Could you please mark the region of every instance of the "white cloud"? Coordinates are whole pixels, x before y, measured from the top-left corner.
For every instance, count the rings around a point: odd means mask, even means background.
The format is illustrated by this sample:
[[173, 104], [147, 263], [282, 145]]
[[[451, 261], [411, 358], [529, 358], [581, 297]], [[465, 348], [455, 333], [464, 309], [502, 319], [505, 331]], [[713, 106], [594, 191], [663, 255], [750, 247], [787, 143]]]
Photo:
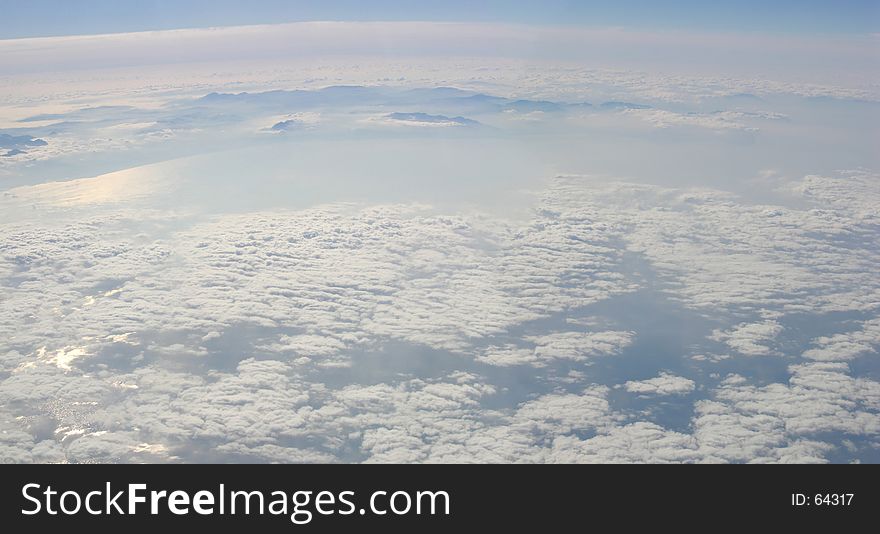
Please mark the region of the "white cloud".
[[515, 344], [506, 344], [501, 346], [493, 345], [485, 349], [478, 355], [479, 361], [491, 365], [505, 367], [519, 365], [530, 365], [541, 368], [544, 364], [536, 354], [536, 349], [527, 347], [521, 347]]
[[803, 357], [811, 360], [828, 361], [836, 361], [849, 360], [876, 351], [876, 347], [880, 344], [880, 318], [862, 322], [862, 329], [856, 331], [817, 338], [812, 341], [815, 348], [810, 349], [803, 353]]
[[580, 440], [573, 436], [555, 438], [549, 460], [556, 463], [672, 463], [693, 462], [700, 458], [697, 443], [693, 436], [670, 431], [651, 423], [641, 422], [614, 428], [606, 434], [602, 434], [587, 440]]
[[763, 386], [755, 386], [741, 380], [724, 382], [715, 394], [717, 401], [704, 401], [697, 404], [698, 415], [695, 421], [697, 437], [711, 444], [715, 454], [727, 459], [745, 461], [763, 457], [782, 443], [793, 443], [829, 432], [841, 432], [852, 435], [871, 436], [880, 434], [880, 419], [877, 415], [880, 404], [880, 383], [869, 379], [851, 378], [847, 364], [831, 363], [811, 363], [791, 367], [792, 376], [788, 384], [774, 383]]
[[638, 381], [627, 381], [624, 385], [626, 391], [644, 396], [659, 395], [684, 395], [693, 392], [695, 388], [695, 382], [689, 379], [667, 373], [660, 373], [659, 376], [649, 379]]
[[633, 334], [629, 332], [609, 331], [605, 332], [560, 332], [537, 336], [531, 336], [524, 338], [528, 341], [535, 344], [534, 356], [540, 360], [565, 359], [577, 361], [583, 361], [590, 358], [613, 355], [617, 354], [631, 342]]
[[776, 321], [770, 320], [759, 323], [742, 323], [727, 331], [716, 330], [710, 338], [716, 341], [723, 342], [732, 349], [742, 354], [750, 356], [761, 356], [774, 354], [766, 344], [773, 341], [783, 330], [782, 326]]
[[764, 315], [768, 310], [784, 312], [870, 311], [876, 307], [880, 284], [872, 274], [872, 264], [880, 262], [880, 250], [862, 244], [875, 233], [875, 206], [880, 196], [875, 175], [863, 172], [843, 177], [808, 177], [805, 181], [810, 199], [818, 207], [801, 209], [743, 203], [734, 195], [711, 190], [676, 190], [643, 185], [604, 182], [586, 177], [562, 177], [550, 192], [555, 206], [571, 206], [571, 210], [598, 210], [603, 220], [627, 227], [626, 238], [629, 249], [644, 254], [663, 277], [676, 285], [668, 292], [696, 309]]
[[[847, 332], [815, 338], [803, 358], [776, 341], [789, 314], [875, 311], [879, 286], [871, 268], [879, 258], [869, 238], [876, 233], [874, 177], [856, 173], [843, 178], [808, 178], [803, 207], [755, 205], [718, 191], [674, 189], [565, 177], [552, 181], [529, 221], [502, 221], [487, 215], [444, 215], [417, 205], [342, 205], [194, 218], [154, 210], [102, 209], [72, 221], [8, 222], [0, 226], [0, 274], [4, 303], [0, 311], [0, 404], [3, 416], [2, 453], [17, 461], [184, 461], [188, 460], [493, 462], [644, 461], [707, 462], [823, 461], [839, 447], [837, 437], [872, 439], [880, 432], [878, 381], [855, 375], [847, 363], [876, 345], [876, 318]], [[733, 349], [723, 365], [739, 365], [741, 356], [777, 353], [795, 361], [785, 378], [756, 382], [747, 369], [699, 392], [690, 430], [645, 420], [650, 414], [616, 410], [608, 395], [616, 385], [638, 395], [683, 395], [663, 402], [685, 402], [699, 384], [666, 371], [650, 379], [598, 384], [591, 363], [620, 361], [642, 334], [624, 313], [604, 315], [590, 308], [644, 288], [644, 277], [628, 272], [624, 260], [640, 253], [656, 271], [663, 295], [707, 317], [712, 326], [705, 333]], [[571, 374], [542, 374], [541, 391], [513, 391], [495, 374], [524, 371], [498, 367], [572, 365]], [[415, 361], [423, 349], [440, 370], [424, 375], [384, 359], [360, 379], [357, 354], [381, 355], [397, 344], [395, 355]], [[689, 366], [719, 366], [715, 355], [699, 360], [680, 354]], [[223, 351], [227, 335], [243, 343]], [[589, 313], [589, 320], [567, 317], [575, 312]]]

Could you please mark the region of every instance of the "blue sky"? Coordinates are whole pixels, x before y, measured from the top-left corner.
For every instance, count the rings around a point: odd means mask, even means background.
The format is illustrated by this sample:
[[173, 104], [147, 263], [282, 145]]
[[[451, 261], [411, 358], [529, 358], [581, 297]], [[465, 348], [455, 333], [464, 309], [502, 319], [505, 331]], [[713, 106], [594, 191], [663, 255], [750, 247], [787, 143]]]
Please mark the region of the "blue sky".
[[702, 30], [832, 33], [870, 33], [880, 31], [880, 3], [876, 0], [843, 0], [827, 1], [805, 0], [780, 0], [769, 2], [759, 0], [715, 1], [682, 0], [666, 2], [643, 0], [623, 0], [612, 2], [545, 0], [537, 2], [486, 0], [447, 0], [443, 2], [407, 2], [399, 0], [377, 0], [366, 2], [355, 0], [328, 1], [277, 0], [111, 0], [0, 0], [0, 38], [109, 33], [148, 30], [314, 20], [398, 20], [477, 21], [552, 24], [577, 24], [597, 26]]

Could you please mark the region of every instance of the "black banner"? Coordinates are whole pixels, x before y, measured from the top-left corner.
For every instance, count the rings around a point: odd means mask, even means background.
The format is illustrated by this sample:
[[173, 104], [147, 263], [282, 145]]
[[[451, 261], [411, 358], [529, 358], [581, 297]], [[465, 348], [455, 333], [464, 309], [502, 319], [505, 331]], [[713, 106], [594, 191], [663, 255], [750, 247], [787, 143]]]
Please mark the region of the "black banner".
[[311, 531], [332, 532], [361, 528], [411, 532], [485, 527], [514, 529], [518, 532], [555, 527], [589, 531], [600, 525], [617, 525], [627, 530], [637, 527], [704, 528], [763, 528], [768, 520], [789, 526], [796, 524], [841, 527], [870, 524], [880, 503], [877, 481], [880, 471], [876, 465], [650, 466], [621, 465], [493, 466], [247, 465], [201, 465], [167, 466], [99, 465], [22, 466], [14, 465], [0, 467], [2, 523], [6, 532], [20, 532], [26, 529], [85, 528], [99, 532], [134, 526], [180, 528], [219, 525], [236, 528], [259, 528], [261, 532]]

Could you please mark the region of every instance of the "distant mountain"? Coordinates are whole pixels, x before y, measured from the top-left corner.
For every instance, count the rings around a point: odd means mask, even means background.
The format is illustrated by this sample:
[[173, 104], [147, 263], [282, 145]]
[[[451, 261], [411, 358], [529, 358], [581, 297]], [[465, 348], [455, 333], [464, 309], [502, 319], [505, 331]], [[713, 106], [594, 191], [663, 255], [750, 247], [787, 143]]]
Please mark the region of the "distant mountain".
[[[454, 114], [470, 114], [497, 113], [508, 110], [524, 113], [537, 112], [558, 112], [577, 107], [590, 107], [589, 103], [569, 104], [544, 100], [512, 99], [450, 87], [418, 88], [404, 89], [395, 87], [373, 86], [331, 86], [322, 89], [312, 90], [279, 90], [256, 93], [210, 93], [199, 99], [196, 103], [212, 107], [239, 108], [236, 112], [257, 109], [276, 112], [291, 112], [295, 110], [329, 107], [380, 106], [404, 106], [445, 113], [449, 115], [403, 114], [393, 120], [433, 123], [453, 123], [471, 126], [477, 122]], [[606, 103], [606, 106], [635, 107], [639, 105], [624, 103]], [[289, 127], [279, 123], [278, 130]]]
[[19, 119], [17, 122], [21, 123], [36, 122], [54, 120], [58, 120], [62, 119], [67, 116], [63, 114], [41, 114]]
[[429, 88], [416, 88], [407, 90], [404, 94], [406, 96], [412, 96], [438, 98], [460, 98], [474, 95], [474, 92], [451, 87], [444, 87]]
[[295, 128], [301, 127], [303, 124], [299, 121], [291, 119], [292, 120], [287, 120], [281, 121], [273, 125], [270, 129], [273, 131], [283, 132], [284, 131], [288, 131]]
[[49, 144], [44, 140], [25, 135], [19, 136], [15, 136], [7, 134], [0, 134], [0, 148], [20, 149], [25, 147], [44, 146]]
[[476, 102], [487, 103], [504, 103], [509, 100], [505, 98], [480, 93], [461, 98], [465, 100]]
[[564, 109], [567, 105], [548, 101], [536, 100], [517, 100], [504, 105], [504, 109], [509, 110], [514, 110], [518, 112], [526, 113], [538, 111], [543, 112], [557, 112]]
[[645, 105], [626, 102], [611, 101], [609, 102], [602, 103], [600, 107], [604, 109], [611, 109], [615, 110], [626, 109], [650, 109], [652, 106]]
[[199, 103], [209, 105], [240, 105], [263, 108], [273, 108], [298, 109], [314, 107], [341, 105], [357, 105], [381, 103], [386, 100], [383, 91], [377, 88], [358, 86], [331, 86], [317, 90], [278, 90], [256, 93], [211, 93], [199, 99]]
[[763, 99], [756, 95], [749, 93], [738, 93], [734, 94], [728, 95], [723, 98], [730, 100], [735, 100], [756, 101], [762, 101]]
[[408, 113], [396, 112], [386, 115], [386, 118], [399, 121], [419, 123], [441, 124], [467, 126], [478, 125], [478, 121], [459, 116], [453, 117], [449, 117], [441, 115], [434, 115], [418, 112]]

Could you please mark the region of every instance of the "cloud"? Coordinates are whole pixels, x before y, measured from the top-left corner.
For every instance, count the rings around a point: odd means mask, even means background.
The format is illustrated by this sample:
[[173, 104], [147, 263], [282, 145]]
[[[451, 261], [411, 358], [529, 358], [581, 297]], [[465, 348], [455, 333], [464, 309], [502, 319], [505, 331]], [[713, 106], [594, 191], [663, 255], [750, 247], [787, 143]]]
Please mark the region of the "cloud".
[[[15, 461], [186, 461], [543, 462], [548, 461], [821, 462], [840, 454], [843, 440], [856, 440], [854, 458], [880, 431], [878, 382], [848, 364], [875, 344], [876, 319], [867, 318], [826, 335], [814, 334], [808, 350], [792, 350], [778, 338], [798, 330], [787, 322], [796, 316], [827, 317], [830, 311], [874, 318], [878, 286], [871, 267], [876, 261], [876, 181], [872, 174], [854, 173], [839, 177], [811, 177], [788, 188], [803, 196], [800, 207], [753, 204], [728, 193], [703, 189], [675, 189], [563, 175], [551, 181], [526, 220], [506, 220], [484, 213], [449, 213], [415, 204], [346, 205], [201, 216], [108, 203], [72, 219], [10, 220], [0, 226], [0, 280], [5, 304], [0, 310], [0, 404], [3, 416], [2, 453]], [[707, 324], [683, 350], [639, 381], [626, 369], [657, 334], [627, 311], [614, 313], [625, 297], [644, 298], [650, 283], [664, 309], [649, 315], [691, 312]], [[636, 395], [665, 395], [664, 406], [681, 403], [686, 425], [663, 424], [653, 413], [624, 409], [615, 399], [620, 389]], [[20, 189], [4, 201], [10, 206], [80, 190], [82, 183]], [[749, 355], [781, 355], [780, 376], [755, 375]], [[687, 350], [708, 354], [714, 340], [732, 349], [729, 359], [690, 359]], [[741, 373], [695, 383], [692, 379], [723, 367]], [[675, 368], [684, 360], [693, 373]]]
[[840, 361], [851, 360], [860, 356], [874, 352], [880, 343], [880, 318], [862, 322], [862, 329], [846, 333], [819, 337], [813, 340], [814, 348], [810, 349], [803, 353], [803, 357], [811, 360], [826, 361]]
[[[810, 363], [790, 366], [791, 377], [788, 384], [774, 383], [763, 386], [755, 386], [741, 380], [729, 380], [723, 383], [715, 394], [717, 401], [698, 401], [694, 435], [710, 444], [713, 453], [729, 460], [750, 461], [764, 457], [782, 443], [797, 443], [831, 432], [840, 432], [851, 435], [874, 436], [880, 432], [880, 423], [877, 414], [880, 391], [878, 381], [849, 377], [849, 366], [838, 363]], [[821, 451], [823, 446], [813, 451]]]
[[839, 432], [859, 436], [875, 436], [878, 432], [878, 385], [876, 381], [850, 378], [846, 364], [805, 364], [791, 367], [792, 376], [788, 384], [776, 383], [756, 387], [741, 377], [729, 376], [713, 394], [714, 398], [696, 401], [692, 434], [671, 431], [653, 423], [641, 422], [606, 427], [594, 437], [583, 439], [573, 436], [556, 437], [548, 460], [568, 463], [577, 462], [682, 462], [825, 463], [825, 456], [836, 447], [820, 439], [830, 432]]
[[628, 332], [607, 331], [609, 332], [562, 332], [543, 335], [526, 337], [527, 341], [535, 344], [535, 357], [539, 360], [566, 359], [581, 361], [591, 358], [618, 354], [625, 347], [630, 344], [634, 333]]
[[549, 460], [555, 463], [681, 463], [693, 462], [700, 458], [697, 443], [693, 436], [667, 430], [654, 424], [643, 422], [639, 422], [613, 429], [608, 433], [586, 440], [581, 440], [573, 436], [563, 436], [555, 439]]
[[770, 320], [759, 323], [743, 323], [727, 331], [716, 330], [710, 338], [716, 341], [723, 342], [732, 349], [742, 354], [750, 356], [761, 356], [774, 354], [766, 344], [774, 339], [782, 332], [783, 328], [778, 322]]
[[[877, 348], [879, 176], [864, 169], [778, 180], [779, 191], [746, 198], [719, 189], [663, 186], [570, 174], [528, 183], [536, 202], [525, 216], [411, 203], [313, 205], [306, 209], [258, 209], [203, 213], [179, 202], [189, 178], [158, 164], [89, 178], [6, 190], [0, 204], [0, 457], [23, 462], [255, 461], [274, 462], [817, 462], [874, 458], [880, 396], [863, 357]], [[788, 36], [729, 36], [465, 24], [309, 24], [0, 42], [2, 141], [32, 144], [0, 162], [3, 179], [36, 180], [98, 174], [123, 162], [150, 161], [271, 144], [295, 151], [305, 133], [334, 143], [333, 160], [350, 157], [334, 142], [354, 137], [401, 138], [402, 128], [364, 128], [389, 122], [432, 140], [460, 134], [511, 137], [517, 152], [552, 154], [538, 172], [592, 168], [602, 159], [652, 162], [649, 178], [660, 180], [651, 151], [666, 151], [689, 130], [724, 133], [687, 147], [687, 159], [670, 165], [676, 174], [693, 172], [703, 148], [785, 162], [784, 146], [813, 146], [797, 137], [773, 137], [766, 151], [727, 151], [735, 135], [791, 129], [810, 131], [831, 110], [851, 142], [868, 130], [838, 121], [837, 110], [866, 111], [878, 98], [875, 69], [867, 68], [865, 39], [806, 41]], [[743, 175], [711, 160], [698, 179], [715, 185]], [[748, 60], [717, 63], [717, 50], [735, 50]], [[654, 56], [640, 65], [617, 60], [634, 50]], [[202, 177], [212, 195], [228, 184], [212, 173]], [[519, 187], [505, 176], [486, 194]], [[604, 149], [623, 131], [626, 152]], [[868, 100], [819, 104], [802, 97]], [[583, 67], [613, 63], [617, 69]]]
[[628, 107], [624, 110], [625, 114], [635, 116], [651, 124], [657, 128], [666, 128], [678, 126], [692, 126], [714, 130], [731, 130], [754, 131], [758, 128], [746, 124], [743, 119], [755, 117], [740, 112], [732, 111], [715, 112], [707, 114], [701, 113], [678, 113], [666, 110], [637, 108]]
[[[17, 463], [56, 463], [65, 461], [65, 455], [61, 444], [52, 439], [41, 439], [34, 436], [36, 429], [34, 424], [21, 424], [22, 420], [13, 416], [5, 410], [0, 413], [0, 463], [4, 464]], [[35, 419], [33, 423], [40, 424]]]
[[695, 387], [695, 382], [689, 379], [667, 373], [661, 373], [656, 377], [640, 381], [628, 381], [624, 384], [624, 388], [629, 392], [639, 394], [640, 396], [665, 395], [685, 395], [694, 391]]
[[[626, 235], [629, 249], [644, 254], [663, 277], [677, 286], [668, 292], [694, 308], [757, 315], [767, 310], [794, 312], [869, 311], [875, 307], [880, 285], [868, 274], [880, 251], [861, 243], [876, 233], [874, 224], [878, 195], [875, 174], [859, 173], [841, 177], [808, 177], [791, 188], [809, 191], [805, 195], [818, 207], [802, 209], [744, 203], [731, 194], [712, 190], [677, 190], [644, 185], [604, 183], [584, 177], [561, 178], [551, 193], [556, 204], [576, 206], [582, 211], [600, 210], [602, 219], [628, 228]], [[776, 327], [765, 325], [745, 328], [744, 334], [760, 331], [762, 336]]]
[[545, 364], [537, 357], [535, 348], [521, 347], [515, 344], [507, 344], [500, 346], [494, 345], [487, 348], [479, 355], [480, 361], [487, 364], [502, 367], [520, 365], [531, 365], [537, 367], [541, 367]]

